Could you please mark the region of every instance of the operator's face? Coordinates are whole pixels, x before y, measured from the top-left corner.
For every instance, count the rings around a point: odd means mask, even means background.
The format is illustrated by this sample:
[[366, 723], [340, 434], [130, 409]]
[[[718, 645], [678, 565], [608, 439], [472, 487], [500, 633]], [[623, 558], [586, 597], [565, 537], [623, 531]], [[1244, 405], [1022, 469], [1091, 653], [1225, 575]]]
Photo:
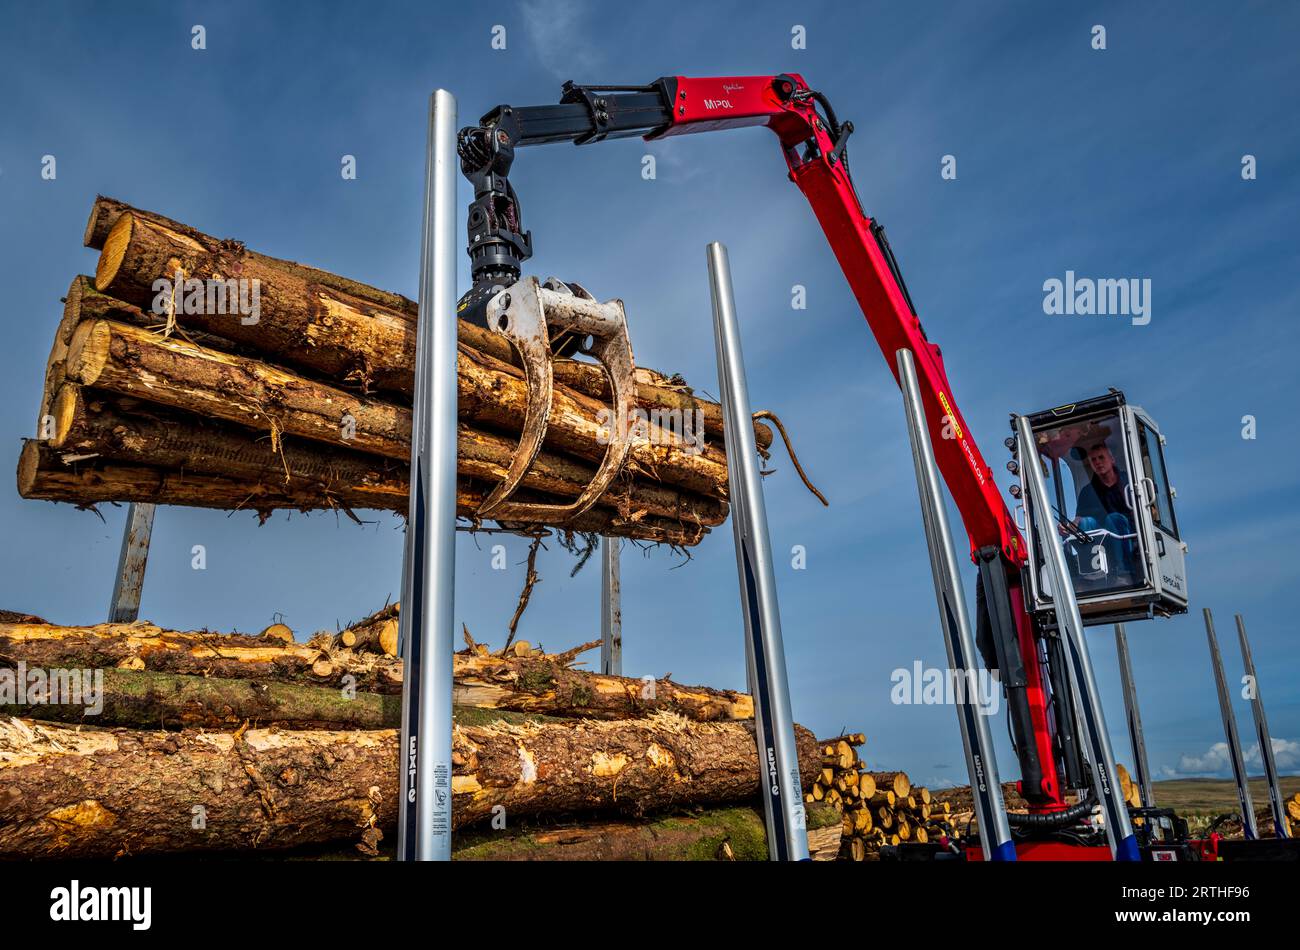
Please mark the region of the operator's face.
[[1109, 449], [1103, 444], [1090, 450], [1088, 458], [1091, 467], [1095, 474], [1104, 478], [1114, 471], [1114, 459]]

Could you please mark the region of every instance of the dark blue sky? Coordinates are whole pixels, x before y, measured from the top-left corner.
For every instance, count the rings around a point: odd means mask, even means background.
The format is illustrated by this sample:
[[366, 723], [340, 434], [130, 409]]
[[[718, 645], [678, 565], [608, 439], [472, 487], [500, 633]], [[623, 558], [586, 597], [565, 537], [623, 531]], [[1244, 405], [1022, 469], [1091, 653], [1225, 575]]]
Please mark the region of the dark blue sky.
[[[726, 3], [613, 6], [575, 0], [464, 6], [424, 4], [0, 4], [0, 272], [7, 314], [0, 392], [0, 457], [11, 467], [33, 426], [46, 355], [69, 279], [95, 266], [79, 239], [95, 193], [109, 194], [277, 256], [293, 258], [415, 296], [427, 95], [441, 85], [458, 95], [463, 124], [499, 102], [555, 102], [562, 81], [643, 83], [661, 76], [802, 72], [857, 129], [850, 152], [865, 208], [884, 222], [930, 336], [942, 344], [959, 405], [995, 470], [1001, 472], [1008, 411], [1031, 411], [1119, 387], [1161, 422], [1190, 559], [1191, 615], [1129, 626], [1152, 763], [1159, 772], [1227, 772], [1212, 750], [1222, 740], [1199, 608], [1215, 609], [1232, 680], [1241, 672], [1230, 616], [1245, 613], [1283, 767], [1300, 772], [1300, 670], [1291, 599], [1300, 588], [1294, 388], [1297, 329], [1300, 13], [1293, 3], [868, 3]], [[602, 298], [625, 299], [638, 361], [716, 389], [704, 247], [714, 239], [730, 246], [753, 403], [780, 412], [831, 509], [810, 498], [779, 453], [767, 492], [796, 717], [818, 732], [865, 731], [869, 762], [906, 768], [918, 782], [965, 781], [952, 709], [891, 705], [891, 670], [944, 663], [899, 393], [770, 132], [749, 130], [648, 145], [637, 141], [525, 151], [513, 174], [538, 250], [529, 272], [580, 280]], [[253, 515], [165, 509], [158, 516], [141, 616], [170, 627], [257, 630], [279, 613], [302, 637], [376, 609], [400, 588], [401, 520], [378, 514], [365, 529], [329, 514], [279, 516], [259, 528]], [[745, 682], [731, 534], [720, 529], [685, 564], [663, 552], [624, 554], [625, 671], [736, 688]], [[125, 509], [104, 508], [104, 517], [18, 497], [0, 492], [0, 605], [70, 624], [103, 620]], [[524, 540], [460, 538], [456, 613], [479, 638], [500, 643], [522, 579]], [[520, 635], [562, 649], [597, 635], [597, 563], [570, 580], [570, 555], [552, 546]], [[1152, 322], [1141, 328], [1119, 318], [1045, 316], [1042, 283], [1065, 274], [1152, 280]], [[1109, 628], [1089, 634], [1117, 751], [1129, 761]], [[512, 569], [491, 571], [491, 544], [506, 543]], [[207, 546], [207, 571], [190, 570], [191, 545]], [[808, 309], [790, 309], [791, 285], [807, 286]], [[1242, 155], [1257, 156], [1258, 180], [1241, 180]], [[794, 544], [808, 549], [807, 570], [788, 569]], [[940, 179], [942, 155], [957, 157], [957, 180]], [[342, 155], [356, 155], [358, 179], [340, 178]], [[1092, 25], [1107, 27], [1107, 50], [1090, 48]], [[659, 160], [656, 181], [639, 175], [647, 151]], [[790, 49], [793, 25], [807, 27], [807, 50]], [[191, 50], [192, 25], [206, 27], [207, 50]], [[57, 157], [57, 180], [40, 179], [45, 154]], [[1245, 414], [1258, 418], [1258, 439], [1240, 437]], [[505, 51], [490, 48], [493, 25], [507, 27]], [[1003, 740], [1003, 772], [1015, 769]]]

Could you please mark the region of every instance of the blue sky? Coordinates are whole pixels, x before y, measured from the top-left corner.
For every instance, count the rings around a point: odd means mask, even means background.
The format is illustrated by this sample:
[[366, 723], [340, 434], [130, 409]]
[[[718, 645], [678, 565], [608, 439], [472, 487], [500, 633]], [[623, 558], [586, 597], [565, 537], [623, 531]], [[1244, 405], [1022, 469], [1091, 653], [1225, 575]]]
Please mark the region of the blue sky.
[[[1000, 478], [1008, 411], [1031, 411], [1119, 387], [1161, 422], [1189, 556], [1192, 614], [1128, 627], [1152, 764], [1159, 774], [1229, 773], [1213, 747], [1223, 741], [1199, 608], [1215, 610], [1231, 680], [1241, 675], [1231, 614], [1245, 614], [1283, 767], [1300, 772], [1300, 668], [1289, 604], [1300, 584], [1293, 386], [1297, 331], [1300, 13], [1293, 4], [865, 3], [722, 3], [609, 7], [582, 0], [542, 0], [461, 8], [429, 4], [0, 4], [0, 273], [7, 313], [0, 391], [0, 458], [11, 467], [34, 422], [45, 359], [68, 280], [95, 265], [79, 240], [95, 193], [112, 195], [272, 255], [297, 259], [415, 297], [427, 94], [441, 85], [459, 96], [462, 125], [498, 103], [553, 103], [562, 81], [642, 83], [663, 75], [804, 74], [857, 129], [850, 150], [865, 208], [885, 224], [930, 337], [942, 345], [959, 405]], [[918, 782], [966, 781], [952, 709], [890, 703], [892, 670], [944, 663], [900, 397], [841, 273], [767, 131], [749, 130], [648, 144], [633, 140], [578, 150], [562, 145], [522, 152], [513, 175], [538, 251], [528, 271], [581, 281], [599, 297], [625, 299], [638, 361], [716, 391], [704, 247], [714, 239], [729, 245], [753, 404], [780, 412], [831, 509], [810, 498], [780, 454], [766, 488], [796, 718], [821, 734], [865, 731], [870, 764], [906, 768]], [[302, 637], [364, 614], [399, 594], [402, 522], [377, 513], [364, 528], [328, 513], [280, 515], [259, 528], [253, 514], [161, 509], [156, 526], [141, 616], [170, 627], [257, 630], [280, 614]], [[689, 564], [665, 552], [624, 551], [625, 672], [741, 688], [743, 658], [730, 529], [701, 543]], [[106, 614], [124, 509], [104, 507], [104, 517], [18, 497], [11, 487], [0, 495], [0, 605], [67, 623], [98, 623]], [[525, 540], [460, 537], [456, 613], [479, 638], [500, 644], [522, 580]], [[598, 562], [570, 579], [571, 556], [552, 545], [520, 635], [562, 649], [598, 635]], [[1043, 314], [1043, 281], [1066, 274], [1152, 280], [1152, 322]], [[1130, 761], [1109, 627], [1089, 635], [1119, 758]], [[506, 544], [511, 569], [491, 570], [491, 544]], [[1242, 155], [1257, 156], [1258, 180], [1241, 180]], [[808, 309], [791, 310], [791, 285], [807, 287]], [[191, 570], [191, 545], [206, 545], [207, 570]], [[804, 545], [808, 569], [791, 570], [787, 552]], [[957, 157], [957, 180], [940, 178], [942, 155]], [[657, 179], [641, 179], [641, 157], [657, 156]], [[1107, 49], [1091, 49], [1092, 25], [1106, 26]], [[357, 180], [340, 178], [344, 154], [356, 156]], [[191, 49], [192, 25], [205, 26], [207, 50]], [[1004, 777], [1016, 771], [999, 722]], [[1258, 438], [1240, 437], [1245, 414], [1257, 417]], [[57, 158], [56, 180], [39, 176], [45, 154]], [[507, 49], [490, 48], [495, 24], [506, 26]], [[806, 27], [807, 49], [790, 46], [794, 25]], [[1239, 699], [1236, 715], [1248, 736], [1250, 709]]]

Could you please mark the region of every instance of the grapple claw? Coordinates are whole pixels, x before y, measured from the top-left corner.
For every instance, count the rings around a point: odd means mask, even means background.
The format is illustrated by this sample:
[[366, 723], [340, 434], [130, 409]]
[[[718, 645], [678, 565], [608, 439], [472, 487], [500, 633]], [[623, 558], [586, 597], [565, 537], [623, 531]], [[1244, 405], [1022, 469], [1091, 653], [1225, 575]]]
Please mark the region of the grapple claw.
[[[489, 300], [486, 313], [489, 329], [506, 337], [521, 355], [529, 400], [519, 443], [505, 477], [486, 497], [478, 510], [478, 516], [501, 521], [561, 524], [590, 509], [623, 467], [630, 449], [628, 419], [635, 395], [634, 364], [622, 301], [597, 302], [585, 289], [550, 278], [542, 285], [532, 276], [522, 278]], [[577, 350], [595, 359], [602, 366], [610, 384], [613, 405], [607, 450], [592, 480], [574, 502], [562, 505], [514, 502], [510, 500], [540, 450], [545, 437], [553, 393], [552, 344], [570, 336], [577, 341]]]

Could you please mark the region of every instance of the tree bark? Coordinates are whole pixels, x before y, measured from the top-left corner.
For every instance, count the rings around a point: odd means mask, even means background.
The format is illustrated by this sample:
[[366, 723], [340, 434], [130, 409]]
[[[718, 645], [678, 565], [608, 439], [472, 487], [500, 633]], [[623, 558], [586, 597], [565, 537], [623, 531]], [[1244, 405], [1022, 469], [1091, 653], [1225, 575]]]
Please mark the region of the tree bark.
[[[196, 254], [226, 255], [229, 271], [244, 276], [244, 261], [250, 262], [259, 274], [283, 272], [296, 282], [280, 288], [280, 293], [291, 297], [304, 287], [319, 291], [318, 307], [330, 316], [321, 319], [309, 299], [297, 301], [286, 313], [273, 314], [291, 332], [301, 332], [305, 338], [332, 334], [332, 319], [337, 318], [348, 329], [358, 313], [383, 312], [384, 352], [413, 350], [417, 304], [407, 298], [305, 265], [252, 252], [238, 242], [219, 240], [179, 222], [100, 195], [93, 206], [85, 235], [86, 246], [103, 250], [114, 226], [125, 216], [140, 221], [139, 233], [129, 235], [112, 275], [104, 277], [108, 284], [129, 287], [140, 305], [152, 303], [152, 281], [159, 277], [174, 278], [174, 271], [128, 275], [120, 271], [164, 259], [184, 264]], [[638, 401], [644, 408], [702, 412], [707, 433], [720, 440], [724, 432], [720, 404], [696, 398], [690, 390], [653, 371], [637, 369]], [[599, 367], [571, 359], [556, 361], [556, 380], [582, 393], [603, 400], [610, 398], [608, 383]], [[504, 338], [460, 320], [458, 324], [461, 341], [517, 365], [519, 357]], [[381, 371], [375, 378], [376, 385], [391, 384], [397, 391], [411, 395], [413, 358], [408, 356], [390, 371]], [[755, 422], [755, 434], [759, 449], [767, 449], [774, 435], [768, 426]], [[256, 346], [268, 345], [241, 325], [231, 330]], [[130, 249], [130, 242], [160, 244], [150, 256]], [[229, 323], [209, 319], [208, 329], [224, 336]], [[317, 369], [315, 354], [308, 351], [300, 368]], [[182, 315], [180, 321], [198, 327], [199, 322]], [[135, 226], [124, 225], [124, 230], [135, 231]], [[403, 331], [396, 320], [407, 322]], [[292, 361], [295, 354], [281, 354]], [[116, 244], [109, 253], [117, 255]]]
[[897, 799], [906, 799], [911, 790], [911, 782], [906, 773], [901, 771], [891, 771], [887, 772], [871, 772], [877, 789], [892, 791]]
[[345, 694], [341, 689], [279, 682], [107, 668], [96, 672], [102, 677], [101, 705], [89, 701], [78, 704], [0, 702], [0, 715], [17, 716], [35, 720], [101, 727], [115, 726], [142, 729], [179, 729], [183, 728], [236, 729], [246, 721], [255, 726], [272, 725], [287, 729], [369, 729], [394, 728], [400, 725], [400, 692]]
[[399, 616], [399, 603], [393, 603], [351, 625], [339, 633], [339, 643], [346, 648], [383, 654], [390, 656], [397, 656]]
[[[372, 398], [360, 397], [258, 361], [164, 337], [116, 321], [98, 320], [79, 325], [69, 346], [66, 374], [75, 382], [272, 433], [294, 436], [403, 461], [409, 460], [411, 410]], [[509, 367], [462, 346], [459, 357], [459, 413], [462, 419], [516, 433], [521, 430], [527, 404], [527, 386]], [[663, 430], [653, 428], [647, 441], [635, 441], [629, 454], [628, 469], [721, 501], [726, 498], [726, 457], [714, 446], [697, 453], [674, 443]], [[594, 400], [556, 388], [545, 442], [548, 448], [598, 462], [605, 454], [599, 417], [601, 406]], [[356, 428], [344, 428], [348, 418]]]
[[462, 705], [558, 715], [608, 719], [637, 718], [658, 711], [671, 712], [700, 722], [753, 719], [753, 700], [747, 693], [703, 687], [679, 685], [666, 678], [648, 683], [640, 679], [592, 673], [575, 669], [551, 655], [487, 656], [457, 654], [455, 668], [455, 701]]
[[333, 380], [355, 382], [363, 392], [376, 388], [410, 392], [414, 360], [414, 336], [412, 322], [386, 309], [270, 264], [264, 259], [247, 253], [240, 242], [222, 241], [171, 229], [128, 213], [119, 217], [105, 241], [94, 278], [97, 290], [158, 313], [158, 293], [152, 288], [156, 279], [215, 281], [255, 281], [258, 292], [258, 313], [240, 312], [227, 301], [224, 308], [201, 306], [194, 312], [184, 306], [184, 287], [175, 286], [175, 301], [162, 301], [170, 311], [174, 308], [178, 321], [275, 355], [279, 360], [315, 371]]
[[[306, 488], [275, 482], [251, 484], [243, 480], [136, 465], [86, 460], [65, 462], [60, 453], [35, 440], [27, 440], [20, 454], [17, 475], [18, 494], [23, 498], [66, 502], [82, 507], [105, 503], [144, 502], [155, 504], [254, 511], [263, 522], [277, 509], [305, 511], [333, 507], [351, 513], [354, 509], [389, 508], [391, 496], [337, 486], [329, 490]], [[665, 518], [625, 516], [613, 508], [595, 507], [567, 523], [563, 530], [594, 533], [686, 548], [695, 545], [707, 534], [707, 528]], [[489, 489], [483, 485], [461, 478], [457, 492], [457, 516], [474, 522]], [[517, 492], [519, 501], [554, 503], [559, 499], [533, 492]], [[511, 523], [511, 529], [529, 530], [537, 526]]]
[[[408, 467], [397, 461], [304, 440], [284, 440], [276, 452], [267, 437], [259, 437], [242, 427], [169, 410], [162, 406], [66, 383], [53, 401], [54, 433], [48, 444], [68, 458], [95, 458], [226, 477], [275, 488], [290, 486], [302, 493], [319, 492], [324, 500], [340, 490], [367, 500], [366, 506], [404, 512], [407, 507]], [[618, 509], [623, 517], [651, 515], [709, 527], [724, 522], [728, 511], [725, 503], [639, 480], [622, 477], [598, 500], [600, 505]], [[458, 442], [458, 472], [489, 483], [501, 481], [515, 449], [507, 438], [461, 425]], [[522, 483], [527, 488], [569, 498], [577, 497], [592, 478], [596, 469], [565, 456], [541, 452]]]
[[[403, 662], [394, 656], [362, 650], [323, 647], [320, 643], [281, 643], [250, 635], [171, 631], [146, 623], [69, 627], [27, 623], [0, 623], [0, 663], [46, 669], [125, 669], [172, 675], [325, 687], [338, 690], [350, 685], [360, 692], [393, 694], [401, 691]], [[579, 716], [596, 719], [629, 719], [666, 711], [701, 722], [752, 719], [752, 698], [742, 692], [676, 684], [666, 678], [652, 681], [581, 671], [571, 666], [576, 654], [481, 655], [473, 651], [461, 651], [453, 659], [454, 700], [457, 705], [554, 716]], [[158, 700], [157, 714], [182, 720], [186, 709]], [[225, 691], [217, 691], [209, 704], [217, 717], [227, 702]], [[170, 681], [161, 681], [155, 694], [166, 697]], [[187, 696], [202, 697], [202, 689], [194, 686]]]
[[[344, 731], [249, 729], [234, 733], [73, 728], [8, 719], [0, 723], [0, 858], [109, 857], [127, 854], [294, 847], [357, 836], [371, 827], [395, 831], [398, 752], [396, 730]], [[591, 721], [455, 727], [453, 731], [453, 828], [460, 828], [491, 816], [497, 803], [513, 818], [570, 811], [639, 814], [662, 807], [747, 801], [759, 791], [759, 760], [750, 723], [693, 723], [666, 713], [648, 719], [609, 723]], [[812, 734], [795, 726], [805, 783], [815, 773], [817, 754]]]

